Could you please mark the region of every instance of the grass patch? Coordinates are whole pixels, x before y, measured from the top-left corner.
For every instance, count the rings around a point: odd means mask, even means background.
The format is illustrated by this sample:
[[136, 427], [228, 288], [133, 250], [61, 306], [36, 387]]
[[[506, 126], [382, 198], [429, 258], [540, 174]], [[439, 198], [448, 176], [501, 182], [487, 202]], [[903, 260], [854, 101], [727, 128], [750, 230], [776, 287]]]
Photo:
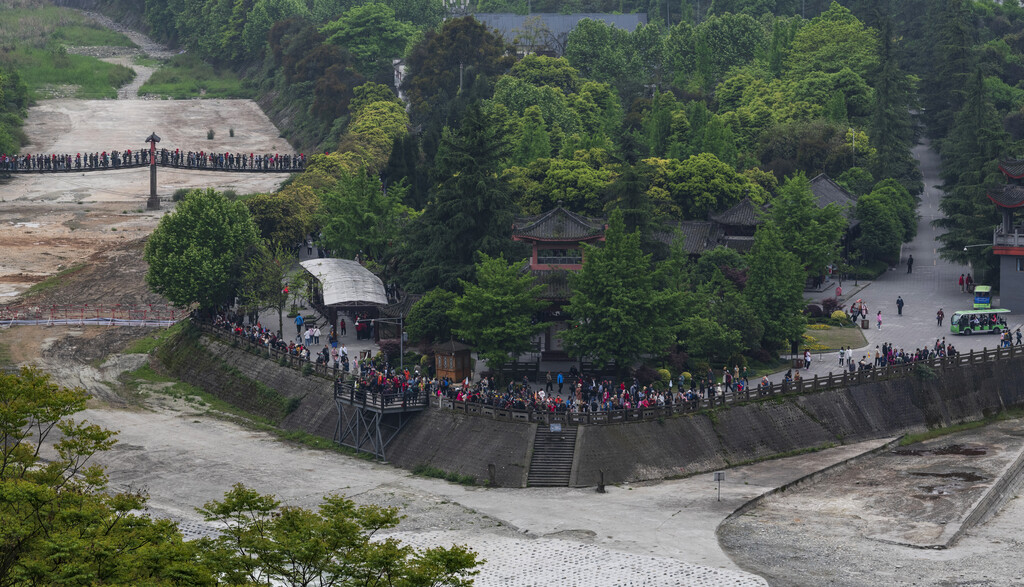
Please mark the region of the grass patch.
[[243, 87], [243, 81], [238, 75], [227, 69], [220, 69], [204, 62], [194, 55], [182, 54], [173, 57], [154, 73], [139, 90], [139, 94], [149, 94], [177, 99], [200, 97], [213, 98], [249, 98], [253, 95], [251, 91]]
[[137, 47], [126, 35], [109, 30], [78, 12], [66, 8], [53, 6], [38, 6], [30, 8], [0, 8], [0, 44], [7, 46], [14, 45], [24, 45], [41, 48], [52, 42], [75, 46], [112, 46]]
[[122, 352], [128, 354], [149, 354], [161, 344], [166, 339], [174, 335], [183, 328], [181, 321], [167, 328], [154, 331], [144, 337], [134, 341], [124, 348]]
[[[815, 329], [805, 329], [805, 337], [812, 337], [815, 341], [812, 346], [802, 345], [800, 349], [809, 348], [816, 352], [838, 351], [839, 347], [850, 348], [860, 348], [866, 346], [867, 342], [860, 328], [848, 328], [818, 324]], [[827, 329], [819, 329], [823, 326], [827, 326]]]
[[922, 442], [947, 435], [983, 427], [996, 422], [1024, 417], [1024, 408], [1011, 408], [1002, 411], [992, 416], [980, 420], [961, 423], [939, 428], [934, 428], [920, 433], [908, 434], [902, 437], [899, 443], [900, 446], [906, 446]]
[[26, 292], [24, 297], [27, 298], [40, 294], [53, 289], [62, 284], [65, 279], [70, 276], [85, 268], [86, 264], [83, 263], [74, 265], [65, 269], [50, 277], [31, 286]]
[[136, 74], [133, 70], [125, 66], [107, 63], [92, 57], [67, 53], [62, 46], [51, 46], [47, 48], [35, 48], [22, 45], [13, 50], [0, 54], [0, 64], [6, 68], [17, 70], [28, 88], [30, 96], [34, 99], [49, 97], [57, 87], [74, 87], [67, 91], [77, 98], [90, 99], [116, 98], [118, 88], [130, 82]]
[[457, 483], [462, 485], [473, 486], [477, 484], [476, 477], [469, 475], [464, 475], [453, 472], [448, 472], [436, 467], [424, 464], [419, 464], [411, 471], [415, 475], [432, 478], [444, 479], [450, 482]]

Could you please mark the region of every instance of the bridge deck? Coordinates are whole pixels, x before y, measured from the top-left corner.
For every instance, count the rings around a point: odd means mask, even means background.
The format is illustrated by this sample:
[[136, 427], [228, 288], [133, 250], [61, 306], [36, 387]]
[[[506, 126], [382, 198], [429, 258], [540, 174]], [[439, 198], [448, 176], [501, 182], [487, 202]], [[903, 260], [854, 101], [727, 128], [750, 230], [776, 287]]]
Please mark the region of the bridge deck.
[[[0, 174], [22, 175], [64, 173], [84, 173], [149, 168], [150, 164], [136, 164], [100, 167], [93, 167], [46, 169], [29, 169], [25, 168], [11, 169], [0, 169]], [[299, 173], [304, 171], [304, 167], [282, 168], [266, 168], [210, 167], [200, 167], [157, 163], [156, 167], [193, 171], [239, 173]]]
[[412, 393], [406, 394], [379, 394], [355, 389], [354, 385], [348, 382], [342, 383], [335, 383], [334, 395], [336, 402], [365, 410], [383, 414], [398, 414], [423, 411], [429, 406], [429, 396], [425, 394]]

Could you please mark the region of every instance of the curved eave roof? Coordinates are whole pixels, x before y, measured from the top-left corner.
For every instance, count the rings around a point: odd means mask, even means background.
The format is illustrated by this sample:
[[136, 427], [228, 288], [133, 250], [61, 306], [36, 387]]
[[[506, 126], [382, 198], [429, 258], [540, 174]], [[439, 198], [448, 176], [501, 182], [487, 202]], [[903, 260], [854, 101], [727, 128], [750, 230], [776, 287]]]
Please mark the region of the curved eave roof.
[[999, 190], [986, 194], [991, 201], [1001, 208], [1016, 208], [1024, 206], [1024, 186], [1008, 185]]
[[1000, 161], [999, 166], [1000, 171], [1010, 178], [1017, 179], [1024, 178], [1024, 159], [1007, 159]]

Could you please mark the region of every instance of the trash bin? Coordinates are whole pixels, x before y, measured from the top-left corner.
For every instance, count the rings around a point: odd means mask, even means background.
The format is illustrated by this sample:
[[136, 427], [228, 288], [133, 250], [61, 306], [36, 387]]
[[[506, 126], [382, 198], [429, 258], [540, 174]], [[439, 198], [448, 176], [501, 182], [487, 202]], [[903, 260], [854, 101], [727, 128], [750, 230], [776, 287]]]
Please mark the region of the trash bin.
[[864, 329], [869, 329], [870, 325], [870, 323], [868, 319], [862, 319], [861, 322], [861, 328]]
[[804, 366], [804, 360], [801, 358], [794, 358], [792, 362], [792, 367], [795, 369], [802, 369]]

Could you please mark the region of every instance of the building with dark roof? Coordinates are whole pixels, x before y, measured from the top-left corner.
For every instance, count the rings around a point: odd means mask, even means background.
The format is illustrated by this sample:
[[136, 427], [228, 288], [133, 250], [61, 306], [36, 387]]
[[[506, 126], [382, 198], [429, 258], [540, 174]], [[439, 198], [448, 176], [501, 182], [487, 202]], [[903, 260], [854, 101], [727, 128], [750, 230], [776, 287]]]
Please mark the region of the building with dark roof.
[[582, 269], [584, 259], [582, 245], [604, 241], [607, 225], [605, 219], [588, 217], [569, 211], [560, 205], [553, 209], [537, 215], [516, 217], [511, 231], [513, 240], [530, 243], [532, 251], [528, 269], [538, 284], [544, 285], [539, 297], [550, 302], [552, 306], [539, 318], [552, 323], [540, 336], [540, 351], [542, 360], [563, 360], [568, 359], [558, 333], [568, 327], [562, 308], [570, 299], [569, 273]]
[[823, 208], [830, 204], [835, 204], [841, 208], [850, 228], [856, 227], [860, 222], [854, 216], [854, 210], [858, 198], [843, 188], [825, 174], [820, 174], [810, 181], [812, 191], [819, 207]]
[[600, 21], [617, 28], [632, 32], [639, 26], [647, 23], [647, 13], [618, 14], [594, 13], [560, 14], [552, 13], [537, 13], [526, 15], [506, 13], [478, 13], [473, 15], [476, 20], [495, 30], [508, 42], [516, 45], [524, 53], [539, 53], [560, 56], [564, 53], [568, 36], [581, 20], [588, 19]]
[[1015, 211], [1024, 207], [1024, 159], [1007, 159], [1000, 162], [999, 167], [1008, 181], [1005, 185], [987, 192], [987, 196], [1001, 212], [1001, 223], [994, 229], [993, 240], [993, 253], [1000, 258], [999, 290], [1001, 306], [1015, 312], [1024, 312], [1024, 226], [1015, 222]]
[[513, 240], [531, 243], [532, 251], [530, 271], [543, 271], [556, 269], [567, 270], [577, 270], [581, 268], [583, 261], [581, 244], [603, 241], [607, 226], [604, 219], [591, 218], [576, 214], [560, 206], [539, 215], [518, 217], [513, 224], [512, 235]]

